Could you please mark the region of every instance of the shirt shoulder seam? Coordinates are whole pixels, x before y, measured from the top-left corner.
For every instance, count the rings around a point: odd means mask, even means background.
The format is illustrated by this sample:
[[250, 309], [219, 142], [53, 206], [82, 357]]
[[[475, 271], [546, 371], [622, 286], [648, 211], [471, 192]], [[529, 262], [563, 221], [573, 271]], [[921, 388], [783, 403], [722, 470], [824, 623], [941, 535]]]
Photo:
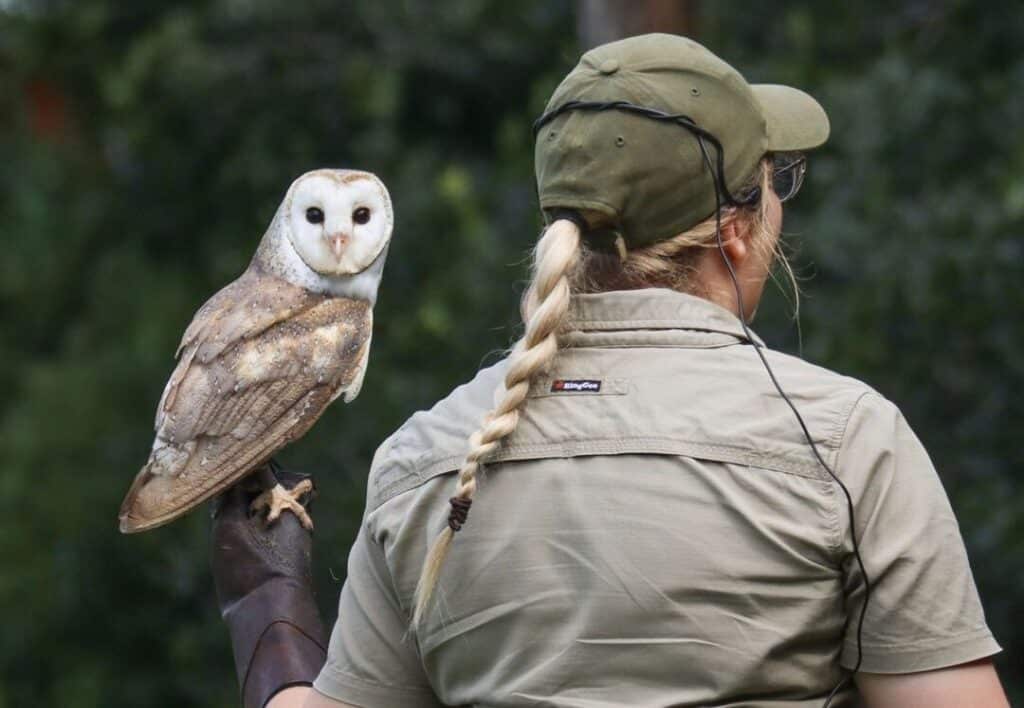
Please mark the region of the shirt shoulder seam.
[[[831, 437], [829, 446], [834, 453], [831, 467], [837, 478], [842, 479], [839, 468], [841, 451], [846, 438], [847, 431], [854, 412], [860, 403], [872, 391], [866, 390], [860, 392], [853, 400], [847, 408], [845, 414], [838, 417], [836, 427]], [[841, 509], [844, 505], [845, 495], [838, 494], [836, 488], [837, 482], [829, 477], [827, 486], [832, 500], [832, 525], [833, 531], [832, 552], [837, 561], [841, 561], [841, 557], [843, 550], [843, 530], [841, 520]]]

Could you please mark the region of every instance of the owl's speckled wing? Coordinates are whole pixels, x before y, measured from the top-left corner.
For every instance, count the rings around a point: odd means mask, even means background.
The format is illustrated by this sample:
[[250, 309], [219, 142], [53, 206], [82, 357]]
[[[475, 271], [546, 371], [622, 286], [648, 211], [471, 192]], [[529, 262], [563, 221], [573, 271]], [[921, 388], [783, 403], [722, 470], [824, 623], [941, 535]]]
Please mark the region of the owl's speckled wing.
[[187, 330], [179, 350], [179, 362], [166, 386], [156, 416], [156, 440], [149, 459], [134, 481], [120, 509], [121, 531], [140, 531], [169, 522], [239, 480], [289, 442], [305, 434], [332, 400], [343, 393], [347, 402], [358, 393], [368, 356], [373, 312], [367, 301], [319, 295], [252, 268], [202, 306]]

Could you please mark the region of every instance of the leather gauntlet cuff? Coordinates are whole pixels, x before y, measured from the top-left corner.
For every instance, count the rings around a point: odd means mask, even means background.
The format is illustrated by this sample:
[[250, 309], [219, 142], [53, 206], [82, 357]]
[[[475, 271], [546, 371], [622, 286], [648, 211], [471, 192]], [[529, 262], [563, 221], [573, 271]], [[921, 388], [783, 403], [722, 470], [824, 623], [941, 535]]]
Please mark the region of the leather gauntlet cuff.
[[312, 684], [326, 660], [326, 635], [323, 623], [309, 587], [287, 577], [277, 577], [266, 582], [223, 610], [222, 615], [228, 626], [232, 641], [235, 664], [245, 708], [263, 708], [273, 695], [290, 686]]

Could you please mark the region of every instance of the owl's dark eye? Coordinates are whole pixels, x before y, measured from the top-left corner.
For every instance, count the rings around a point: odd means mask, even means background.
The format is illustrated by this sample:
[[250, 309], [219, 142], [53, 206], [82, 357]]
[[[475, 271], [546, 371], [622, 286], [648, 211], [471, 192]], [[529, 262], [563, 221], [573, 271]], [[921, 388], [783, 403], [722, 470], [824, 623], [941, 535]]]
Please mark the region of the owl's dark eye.
[[320, 208], [314, 207], [309, 207], [306, 211], [305, 215], [308, 222], [312, 224], [319, 224], [324, 222], [324, 213]]
[[357, 224], [366, 224], [370, 219], [371, 211], [365, 207], [360, 207], [354, 211], [352, 215], [353, 221]]

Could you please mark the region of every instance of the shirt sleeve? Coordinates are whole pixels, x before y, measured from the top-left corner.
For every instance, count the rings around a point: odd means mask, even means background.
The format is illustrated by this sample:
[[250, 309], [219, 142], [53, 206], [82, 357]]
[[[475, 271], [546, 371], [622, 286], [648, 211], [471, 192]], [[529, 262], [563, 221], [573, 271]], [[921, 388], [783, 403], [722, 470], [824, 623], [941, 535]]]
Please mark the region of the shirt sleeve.
[[[877, 673], [907, 673], [947, 667], [989, 656], [1001, 651], [986, 623], [959, 528], [943, 486], [926, 452], [896, 407], [880, 396], [870, 393], [861, 397], [850, 416], [839, 453], [836, 472], [848, 488], [855, 506], [855, 525], [861, 555], [872, 585], [863, 626], [861, 671]], [[845, 495], [836, 487], [845, 577], [846, 608], [849, 615], [841, 658], [842, 665], [852, 670], [857, 659], [857, 626], [864, 597], [864, 583], [854, 558]]]
[[347, 578], [340, 595], [338, 617], [331, 635], [326, 663], [314, 684], [315, 689], [326, 696], [364, 708], [391, 708], [395, 706], [407, 706], [411, 708], [437, 708], [442, 706], [431, 689], [410, 633], [406, 617], [395, 598], [391, 579], [381, 548], [370, 536], [364, 523], [349, 555]]

